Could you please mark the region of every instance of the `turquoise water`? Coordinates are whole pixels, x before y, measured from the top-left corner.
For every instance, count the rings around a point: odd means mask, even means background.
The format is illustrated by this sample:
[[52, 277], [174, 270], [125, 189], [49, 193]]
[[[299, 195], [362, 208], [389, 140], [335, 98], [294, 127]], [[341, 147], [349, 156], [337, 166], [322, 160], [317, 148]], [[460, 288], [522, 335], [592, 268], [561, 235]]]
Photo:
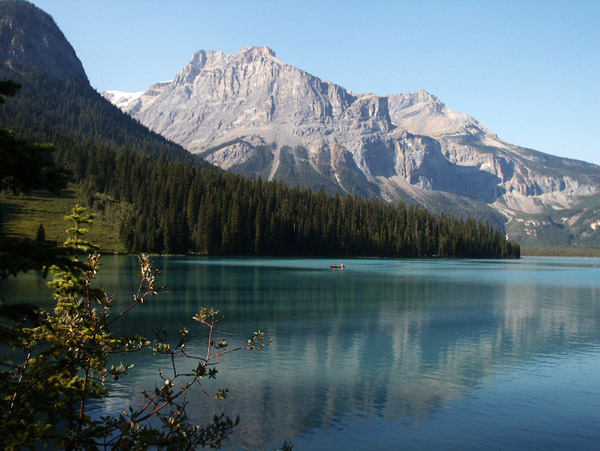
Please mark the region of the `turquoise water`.
[[[263, 351], [232, 354], [223, 359], [215, 388], [228, 387], [230, 398], [221, 402], [208, 401], [196, 391], [190, 401], [198, 422], [221, 410], [242, 420], [225, 447], [268, 449], [280, 446], [284, 440], [293, 440], [297, 449], [598, 449], [600, 441], [600, 259], [525, 258], [518, 261], [434, 260], [343, 260], [347, 268], [332, 270], [328, 265], [341, 262], [318, 259], [231, 259], [158, 257], [154, 259], [171, 291], [134, 310], [119, 332], [151, 334], [152, 326], [160, 324], [174, 333], [185, 326], [193, 331], [192, 349], [205, 350], [206, 335], [190, 318], [202, 306], [216, 307], [225, 315], [217, 335], [232, 344], [242, 344], [255, 329], [263, 330], [274, 343]], [[129, 403], [142, 403], [141, 390], [153, 389], [159, 367], [167, 368], [169, 363], [138, 354], [132, 375], [113, 387], [114, 395], [98, 407], [103, 412], [119, 412]], [[124, 305], [135, 289], [136, 258], [120, 256], [106, 256], [100, 277], [100, 283]], [[45, 301], [44, 282], [32, 275], [20, 278], [18, 291], [22, 299]], [[15, 285], [7, 285], [8, 294], [16, 291]]]

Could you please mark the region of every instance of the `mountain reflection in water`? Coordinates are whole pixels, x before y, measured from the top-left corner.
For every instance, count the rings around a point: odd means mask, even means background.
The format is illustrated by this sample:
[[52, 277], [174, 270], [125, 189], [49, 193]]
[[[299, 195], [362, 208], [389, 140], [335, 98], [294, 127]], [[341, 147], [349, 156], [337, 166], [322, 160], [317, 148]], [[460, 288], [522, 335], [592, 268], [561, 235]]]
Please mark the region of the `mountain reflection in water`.
[[[594, 426], [599, 419], [600, 386], [586, 380], [587, 366], [576, 377], [567, 371], [580, 357], [600, 368], [600, 261], [576, 259], [525, 259], [515, 261], [381, 260], [345, 260], [345, 270], [329, 270], [330, 261], [319, 259], [224, 259], [156, 257], [155, 262], [171, 291], [136, 309], [118, 333], [136, 332], [151, 335], [151, 327], [161, 324], [174, 334], [186, 325], [195, 337], [188, 347], [205, 351], [206, 337], [190, 318], [202, 306], [213, 306], [224, 314], [217, 336], [239, 345], [256, 329], [264, 331], [274, 344], [258, 353], [239, 353], [227, 356], [219, 366], [219, 377], [209, 387], [230, 389], [229, 398], [219, 404], [206, 400], [198, 390], [190, 394], [194, 420], [205, 421], [217, 410], [242, 419], [227, 446], [273, 448], [290, 439], [302, 448], [321, 449], [339, 446], [355, 449], [390, 447], [395, 443], [410, 447], [443, 446], [462, 449], [488, 446], [491, 439], [498, 447], [545, 444], [559, 423], [566, 443], [584, 448], [600, 437]], [[106, 412], [120, 412], [126, 402], [142, 403], [141, 391], [153, 388], [159, 367], [168, 368], [169, 362], [141, 354], [134, 357], [136, 368], [99, 408]], [[105, 256], [99, 283], [123, 303], [130, 299], [135, 286], [136, 261], [133, 257]], [[557, 418], [534, 422], [537, 406], [547, 405]], [[483, 423], [477, 409], [487, 409], [495, 424]], [[514, 421], [531, 426], [507, 434]], [[566, 417], [577, 418], [577, 424], [565, 432]], [[555, 393], [544, 393], [550, 381], [557, 386]], [[524, 394], [518, 387], [533, 386]], [[510, 387], [515, 398], [503, 391]]]

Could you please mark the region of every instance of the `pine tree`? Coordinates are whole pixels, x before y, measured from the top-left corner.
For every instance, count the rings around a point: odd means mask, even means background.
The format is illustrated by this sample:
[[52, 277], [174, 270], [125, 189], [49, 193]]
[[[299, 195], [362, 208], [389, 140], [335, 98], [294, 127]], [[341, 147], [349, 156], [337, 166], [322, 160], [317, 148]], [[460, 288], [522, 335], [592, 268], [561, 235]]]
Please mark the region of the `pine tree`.
[[42, 242], [46, 240], [46, 237], [45, 230], [42, 223], [40, 223], [36, 233], [35, 241], [40, 242]]

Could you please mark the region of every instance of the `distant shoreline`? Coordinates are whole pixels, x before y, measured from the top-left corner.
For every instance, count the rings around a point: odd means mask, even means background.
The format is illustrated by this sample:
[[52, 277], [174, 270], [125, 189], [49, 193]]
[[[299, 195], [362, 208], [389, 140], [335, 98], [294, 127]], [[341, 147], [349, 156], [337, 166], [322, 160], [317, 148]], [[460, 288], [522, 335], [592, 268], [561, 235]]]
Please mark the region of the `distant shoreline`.
[[572, 248], [550, 247], [525, 247], [521, 246], [521, 256], [524, 257], [540, 256], [549, 257], [600, 257], [600, 248]]

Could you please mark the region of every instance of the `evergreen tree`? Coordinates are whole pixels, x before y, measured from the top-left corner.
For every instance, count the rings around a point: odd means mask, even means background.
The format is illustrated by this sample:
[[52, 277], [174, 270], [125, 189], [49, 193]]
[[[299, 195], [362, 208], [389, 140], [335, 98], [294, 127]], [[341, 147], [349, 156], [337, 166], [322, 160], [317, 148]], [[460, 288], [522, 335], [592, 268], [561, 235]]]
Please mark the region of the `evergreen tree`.
[[35, 241], [40, 242], [42, 242], [46, 240], [45, 230], [42, 223], [40, 223], [36, 233]]

